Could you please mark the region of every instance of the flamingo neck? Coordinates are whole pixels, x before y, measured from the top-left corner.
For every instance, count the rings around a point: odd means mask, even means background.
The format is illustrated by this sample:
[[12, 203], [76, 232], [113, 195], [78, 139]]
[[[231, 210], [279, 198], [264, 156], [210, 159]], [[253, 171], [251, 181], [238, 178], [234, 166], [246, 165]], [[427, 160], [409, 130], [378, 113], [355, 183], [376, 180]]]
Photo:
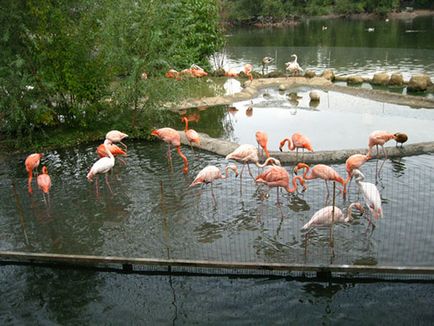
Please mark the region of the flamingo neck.
[[350, 204], [347, 210], [346, 215], [344, 220], [345, 222], [349, 222], [352, 221], [353, 217], [352, 219], [352, 209], [354, 205], [355, 207], [356, 203], [351, 203], [353, 204]]
[[283, 139], [280, 143], [280, 151], [283, 146], [284, 146], [287, 141], [288, 143], [288, 148], [289, 150], [293, 150], [294, 148], [294, 144], [291, 138], [289, 137], [287, 137]]
[[183, 118], [183, 120], [185, 123], [185, 127], [184, 131], [186, 132], [188, 129], [188, 119], [187, 118]]
[[229, 165], [227, 165], [225, 169], [225, 175], [221, 177], [224, 179], [228, 178], [229, 170], [229, 169], [233, 171], [236, 175], [236, 171], [234, 167]]
[[109, 145], [110, 144], [112, 143], [110, 141], [106, 139], [104, 142], [104, 147], [107, 154], [109, 158], [113, 161], [114, 161], [114, 157], [110, 150]]
[[302, 177], [300, 176], [295, 176], [292, 180], [292, 189], [288, 183], [288, 185], [285, 189], [287, 192], [292, 193], [296, 191], [298, 186], [296, 181], [299, 180], [300, 184], [305, 188], [304, 183], [304, 181]]
[[259, 164], [258, 162], [255, 162], [256, 166], [260, 167], [261, 168], [266, 166], [271, 161], [275, 161], [275, 159], [271, 157], [268, 157], [263, 164]]
[[186, 157], [181, 151], [180, 146], [177, 146], [177, 151], [179, 155], [183, 160], [184, 164], [183, 171], [184, 174], [187, 174], [188, 172], [188, 161]]
[[307, 180], [314, 179], [313, 175], [312, 177], [312, 172], [309, 176], [307, 175], [310, 170], [310, 167], [306, 164], [302, 163], [298, 165], [300, 165], [300, 168], [305, 169], [303, 176], [303, 178]]

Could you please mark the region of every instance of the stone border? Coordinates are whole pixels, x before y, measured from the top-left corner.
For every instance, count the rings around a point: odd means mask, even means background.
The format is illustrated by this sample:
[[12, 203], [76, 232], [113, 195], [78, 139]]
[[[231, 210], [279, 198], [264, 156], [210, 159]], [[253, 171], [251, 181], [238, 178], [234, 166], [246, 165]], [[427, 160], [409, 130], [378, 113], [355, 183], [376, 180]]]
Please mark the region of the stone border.
[[434, 100], [416, 96], [399, 94], [386, 91], [371, 89], [366, 89], [348, 86], [341, 86], [333, 84], [330, 80], [320, 77], [307, 78], [305, 77], [294, 77], [284, 78], [280, 77], [278, 78], [268, 78], [254, 79], [251, 83], [248, 81], [244, 83], [245, 87], [241, 92], [230, 96], [222, 96], [194, 99], [183, 102], [179, 105], [169, 108], [173, 111], [179, 111], [197, 107], [223, 105], [230, 105], [235, 102], [248, 100], [257, 95], [260, 89], [275, 86], [281, 88], [287, 89], [300, 86], [305, 86], [319, 89], [327, 91], [334, 91], [378, 101], [401, 105], [405, 105], [417, 108], [434, 108]]
[[[293, 152], [270, 151], [270, 156], [274, 157], [280, 160], [281, 163], [286, 163], [295, 164], [302, 161], [309, 164], [328, 163], [344, 163], [348, 157], [354, 154], [367, 154], [367, 148], [360, 148], [358, 149], [350, 149], [310, 152], [299, 152], [298, 156]], [[213, 138], [204, 133], [200, 133], [201, 141], [200, 145], [192, 144], [192, 147], [211, 152], [223, 156], [227, 155], [237, 148], [239, 144], [225, 140]], [[411, 156], [430, 153], [434, 153], [434, 141], [432, 142], [426, 142], [410, 144], [400, 147], [393, 146], [385, 147], [388, 157], [392, 158], [397, 157]], [[190, 145], [186, 138], [184, 131], [178, 131], [181, 137], [181, 143], [184, 145]], [[382, 150], [377, 157], [373, 150], [374, 158], [383, 158]]]

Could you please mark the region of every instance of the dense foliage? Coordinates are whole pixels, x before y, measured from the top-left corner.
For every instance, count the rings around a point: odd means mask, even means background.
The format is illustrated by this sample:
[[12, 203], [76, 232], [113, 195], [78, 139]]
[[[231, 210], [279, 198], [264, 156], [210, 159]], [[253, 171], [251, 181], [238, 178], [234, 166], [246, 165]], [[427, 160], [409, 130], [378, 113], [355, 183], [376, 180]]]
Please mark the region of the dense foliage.
[[282, 22], [293, 19], [298, 16], [306, 15], [313, 16], [317, 15], [338, 14], [346, 15], [358, 13], [372, 13], [383, 14], [408, 7], [417, 8], [428, 8], [433, 9], [434, 3], [430, 0], [415, 0], [411, 1], [395, 0], [221, 0], [223, 9], [222, 14], [225, 20], [234, 23], [269, 23]]
[[[219, 31], [218, 8], [216, 2], [207, 0], [156, 1], [152, 0], [133, 1], [129, 0], [31, 0], [25, 1], [5, 0], [0, 2], [0, 135], [31, 141], [34, 134], [60, 128], [90, 130], [107, 126], [137, 133], [157, 123], [160, 116], [156, 108], [169, 101], [175, 101], [188, 93], [193, 85], [197, 84], [196, 80], [178, 82], [162, 77], [169, 68], [182, 69], [187, 68], [193, 63], [207, 67], [209, 56], [221, 47], [222, 41]], [[146, 79], [140, 78], [145, 71], [150, 78]]]

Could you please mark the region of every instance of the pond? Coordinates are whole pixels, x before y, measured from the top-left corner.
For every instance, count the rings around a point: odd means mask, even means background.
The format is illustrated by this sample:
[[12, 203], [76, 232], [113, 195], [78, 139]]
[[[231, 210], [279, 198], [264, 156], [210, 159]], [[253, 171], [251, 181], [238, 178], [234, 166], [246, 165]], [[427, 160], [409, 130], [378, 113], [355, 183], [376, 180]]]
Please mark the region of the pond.
[[[345, 75], [356, 74], [371, 78], [374, 73], [381, 71], [391, 72], [401, 72], [406, 81], [414, 74], [423, 73], [434, 79], [434, 43], [431, 38], [434, 32], [433, 16], [428, 16], [405, 20], [391, 20], [387, 22], [383, 20], [357, 20], [336, 19], [330, 20], [314, 19], [303, 21], [299, 25], [288, 28], [243, 29], [235, 29], [228, 32], [226, 52], [219, 57], [223, 61], [226, 69], [231, 68], [241, 69], [244, 63], [253, 63], [255, 71], [262, 72], [261, 60], [265, 56], [270, 56], [276, 59], [270, 66], [270, 71], [274, 69], [284, 70], [284, 63], [290, 61], [290, 55], [294, 53], [298, 55], [298, 61], [304, 70], [309, 69], [321, 73], [326, 68], [332, 68], [337, 75]], [[327, 26], [326, 31], [321, 28]], [[375, 31], [370, 32], [371, 27]]]

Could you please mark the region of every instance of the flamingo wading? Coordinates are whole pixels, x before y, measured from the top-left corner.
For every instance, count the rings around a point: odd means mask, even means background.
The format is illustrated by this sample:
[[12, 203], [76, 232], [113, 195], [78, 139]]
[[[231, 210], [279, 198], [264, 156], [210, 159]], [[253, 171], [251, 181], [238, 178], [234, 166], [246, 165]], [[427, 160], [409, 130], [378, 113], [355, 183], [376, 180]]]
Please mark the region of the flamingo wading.
[[33, 170], [37, 169], [40, 163], [41, 158], [43, 157], [43, 153], [35, 153], [28, 155], [25, 161], [25, 167], [28, 174], [28, 192], [32, 194], [32, 186], [31, 186], [33, 175]]
[[[111, 193], [113, 193], [108, 180], [108, 176], [107, 172], [113, 168], [115, 164], [115, 160], [113, 155], [111, 152], [109, 146], [113, 143], [109, 139], [105, 139], [104, 144], [105, 150], [108, 156], [100, 158], [99, 160], [94, 163], [87, 175], [88, 182], [92, 182], [94, 177], [98, 174], [105, 174], [105, 180], [108, 187]], [[96, 193], [98, 197], [98, 179], [97, 177], [95, 182], [96, 188]]]
[[185, 128], [184, 130], [186, 137], [190, 144], [191, 147], [193, 142], [194, 143], [200, 144], [200, 138], [198, 133], [193, 129], [189, 129], [188, 126], [188, 119], [187, 117], [183, 117], [182, 120], [185, 124]]

